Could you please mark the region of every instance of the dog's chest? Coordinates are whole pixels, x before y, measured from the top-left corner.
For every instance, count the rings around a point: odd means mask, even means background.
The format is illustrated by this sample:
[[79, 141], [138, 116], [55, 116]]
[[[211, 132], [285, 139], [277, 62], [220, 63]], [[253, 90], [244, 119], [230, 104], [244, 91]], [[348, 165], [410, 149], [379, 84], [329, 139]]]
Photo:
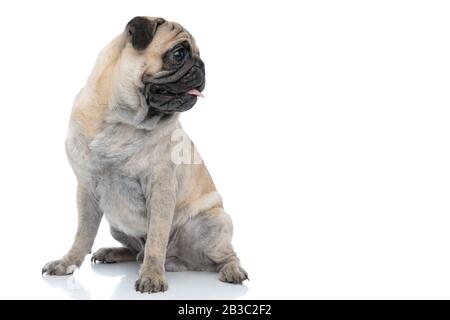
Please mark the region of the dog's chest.
[[157, 164], [157, 159], [151, 156], [153, 149], [148, 140], [138, 132], [128, 132], [116, 127], [112, 130], [108, 130], [93, 141], [90, 146], [89, 167], [89, 174], [93, 188], [99, 202], [100, 207], [111, 226], [129, 235], [138, 237], [145, 236], [148, 228], [148, 220], [149, 214], [146, 209], [146, 196], [144, 191], [152, 179], [152, 168]]
[[120, 230], [126, 234], [139, 237], [146, 235], [148, 218], [145, 203], [145, 197], [140, 182], [136, 179], [124, 176], [116, 173], [104, 171], [102, 175], [98, 178], [98, 182], [96, 188], [96, 193], [99, 200], [99, 205], [110, 225], [115, 228]]
[[124, 125], [111, 125], [103, 129], [94, 139], [87, 143], [81, 142], [74, 138], [78, 135], [69, 135], [68, 145], [67, 149], [70, 161], [80, 181], [91, 189], [97, 199], [101, 209], [111, 226], [120, 230], [129, 235], [142, 236], [146, 234], [148, 226], [148, 219], [151, 213], [146, 211], [146, 198], [151, 197], [151, 185], [156, 168], [170, 159], [170, 136], [166, 138], [154, 135], [142, 130], [136, 130]]

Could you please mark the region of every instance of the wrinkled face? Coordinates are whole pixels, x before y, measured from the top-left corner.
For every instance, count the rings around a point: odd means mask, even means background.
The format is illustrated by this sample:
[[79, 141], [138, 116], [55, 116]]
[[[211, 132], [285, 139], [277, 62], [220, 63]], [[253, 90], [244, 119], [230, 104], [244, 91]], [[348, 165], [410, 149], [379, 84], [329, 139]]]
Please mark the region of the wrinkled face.
[[146, 99], [150, 112], [155, 113], [171, 114], [175, 112], [183, 112], [193, 107], [205, 86], [205, 71], [204, 64], [200, 58], [198, 49], [192, 36], [182, 27], [178, 23], [169, 22], [161, 18], [136, 17], [127, 24], [126, 31], [132, 46], [139, 54], [144, 56], [145, 70], [142, 76], [142, 80], [145, 86], [143, 93]]

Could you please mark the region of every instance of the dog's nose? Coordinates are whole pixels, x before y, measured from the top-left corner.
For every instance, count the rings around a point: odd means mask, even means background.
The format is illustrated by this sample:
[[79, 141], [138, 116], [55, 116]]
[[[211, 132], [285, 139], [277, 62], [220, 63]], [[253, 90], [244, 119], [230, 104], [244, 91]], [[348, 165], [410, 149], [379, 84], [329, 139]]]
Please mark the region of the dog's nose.
[[196, 58], [195, 61], [195, 66], [199, 68], [204, 71], [205, 70], [205, 66], [203, 61], [199, 58]]

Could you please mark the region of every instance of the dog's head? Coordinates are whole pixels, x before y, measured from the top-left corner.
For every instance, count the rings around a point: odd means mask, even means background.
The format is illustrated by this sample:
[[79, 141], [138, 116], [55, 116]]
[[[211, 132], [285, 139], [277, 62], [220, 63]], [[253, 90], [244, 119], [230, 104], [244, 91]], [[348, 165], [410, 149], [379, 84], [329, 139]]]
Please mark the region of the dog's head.
[[168, 114], [185, 111], [193, 107], [205, 86], [205, 71], [204, 64], [200, 58], [198, 49], [193, 38], [187, 30], [177, 23], [167, 21], [161, 18], [143, 17], [134, 17], [127, 25], [125, 29], [127, 50], [140, 61], [141, 80], [143, 84], [142, 91], [151, 114], [157, 113]]

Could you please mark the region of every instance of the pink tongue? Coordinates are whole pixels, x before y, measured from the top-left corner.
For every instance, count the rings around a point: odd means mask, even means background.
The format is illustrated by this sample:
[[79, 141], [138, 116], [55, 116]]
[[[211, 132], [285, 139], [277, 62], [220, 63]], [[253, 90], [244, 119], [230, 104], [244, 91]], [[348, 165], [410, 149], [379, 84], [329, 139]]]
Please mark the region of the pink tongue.
[[194, 96], [195, 96], [199, 97], [204, 98], [204, 96], [200, 91], [196, 89], [193, 89], [187, 92], [187, 94]]

